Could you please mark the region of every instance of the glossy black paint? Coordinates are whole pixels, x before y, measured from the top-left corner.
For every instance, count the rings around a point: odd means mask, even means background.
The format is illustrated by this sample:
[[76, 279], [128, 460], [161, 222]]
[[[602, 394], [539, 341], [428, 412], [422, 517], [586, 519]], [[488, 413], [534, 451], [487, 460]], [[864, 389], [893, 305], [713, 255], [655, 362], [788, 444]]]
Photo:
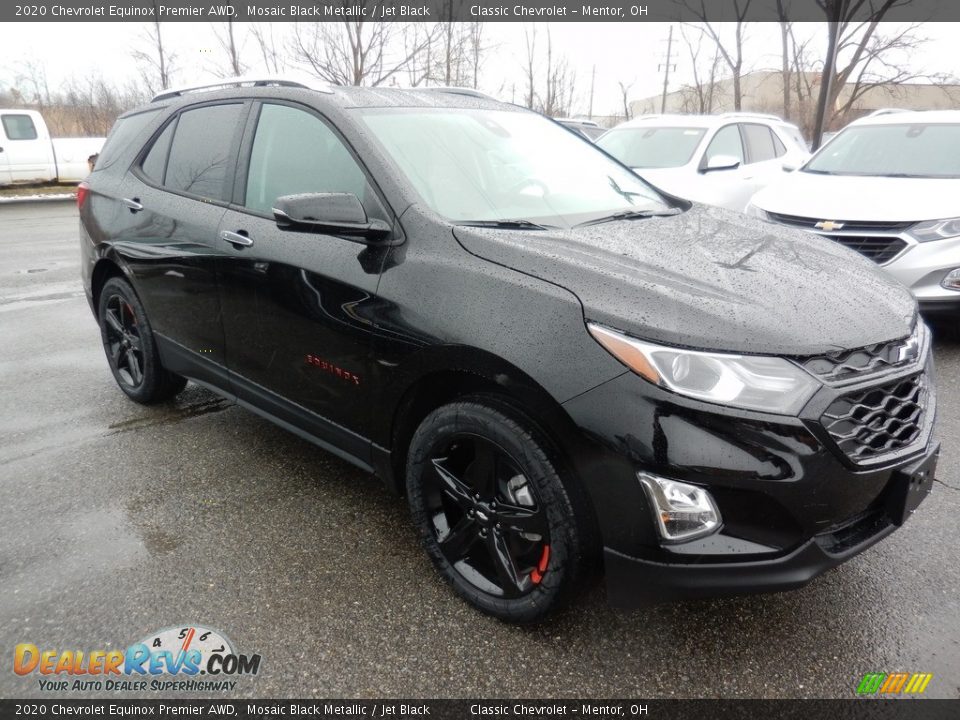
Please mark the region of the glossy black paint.
[[[653, 341], [706, 349], [799, 356], [853, 347], [909, 335], [917, 312], [912, 297], [860, 256], [832, 243], [725, 212], [695, 206], [674, 217], [627, 220], [566, 231], [517, 231], [456, 227], [430, 212], [356, 121], [356, 106], [453, 106], [521, 110], [480, 99], [438, 93], [340, 88], [331, 96], [297, 89], [247, 88], [176, 98], [110, 167], [93, 173], [81, 220], [84, 286], [93, 304], [105, 278], [120, 273], [132, 282], [153, 324], [164, 364], [371, 471], [402, 493], [406, 443], [419, 421], [436, 406], [467, 394], [494, 393], [523, 412], [556, 441], [571, 472], [587, 491], [606, 550], [608, 581], [628, 590], [659, 566], [659, 581], [683, 588], [689, 567], [723, 563], [730, 572], [709, 572], [698, 586], [725, 589], [792, 587], [830, 566], [803, 547], [882, 506], [899, 468], [934, 453], [933, 439], [919, 452], [868, 470], [852, 467], [806, 416], [793, 418], [731, 409], [688, 400], [658, 388], [630, 372], [589, 336], [584, 321], [598, 321]], [[273, 218], [243, 208], [243, 179], [260, 101], [293, 104], [325, 119], [349, 146], [371, 183], [364, 211], [393, 229], [388, 238], [374, 243], [278, 225]], [[242, 98], [247, 103], [243, 122], [238, 129], [230, 201], [208, 201], [160, 189], [136, 172], [139, 156], [170, 116], [187, 107]], [[640, 468], [710, 487], [725, 519], [722, 531], [705, 539], [668, 547], [659, 543], [636, 471]], [[788, 578], [772, 560], [798, 557], [805, 560]], [[224, 230], [250, 238], [253, 245], [239, 246], [220, 239]], [[722, 579], [758, 561], [740, 584]], [[132, 213], [122, 199], [136, 198], [144, 209]]]

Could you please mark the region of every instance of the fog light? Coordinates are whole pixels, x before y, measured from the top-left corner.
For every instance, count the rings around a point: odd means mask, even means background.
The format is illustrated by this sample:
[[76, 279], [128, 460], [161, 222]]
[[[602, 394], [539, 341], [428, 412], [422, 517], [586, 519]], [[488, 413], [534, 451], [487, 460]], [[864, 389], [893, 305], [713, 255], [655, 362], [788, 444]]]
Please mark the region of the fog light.
[[689, 484], [656, 476], [639, 471], [638, 477], [645, 490], [656, 518], [658, 529], [664, 541], [670, 543], [683, 542], [711, 534], [719, 528], [721, 521], [720, 513], [709, 493], [702, 488]]
[[957, 268], [948, 273], [944, 278], [941, 284], [945, 289], [960, 291], [960, 268]]

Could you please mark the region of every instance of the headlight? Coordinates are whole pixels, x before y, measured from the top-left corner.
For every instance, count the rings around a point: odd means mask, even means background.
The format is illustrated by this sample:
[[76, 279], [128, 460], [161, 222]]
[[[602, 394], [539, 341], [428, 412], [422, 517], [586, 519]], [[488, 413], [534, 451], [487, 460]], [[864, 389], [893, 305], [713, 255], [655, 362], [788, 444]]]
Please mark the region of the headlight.
[[726, 354], [686, 350], [644, 342], [596, 324], [588, 323], [588, 328], [593, 337], [626, 366], [649, 381], [679, 394], [714, 403], [784, 415], [797, 415], [820, 386], [819, 382], [797, 366], [782, 358]]
[[955, 237], [960, 235], [960, 218], [954, 218], [952, 219], [928, 221], [919, 223], [910, 228], [909, 233], [911, 235], [920, 242], [925, 242]]

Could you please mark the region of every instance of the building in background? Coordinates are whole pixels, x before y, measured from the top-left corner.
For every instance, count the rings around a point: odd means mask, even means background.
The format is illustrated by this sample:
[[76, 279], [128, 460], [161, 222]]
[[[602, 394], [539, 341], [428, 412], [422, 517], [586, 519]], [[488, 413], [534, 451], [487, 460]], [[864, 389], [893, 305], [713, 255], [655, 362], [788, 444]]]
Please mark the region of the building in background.
[[[960, 84], [906, 83], [882, 83], [858, 88], [854, 83], [848, 83], [839, 93], [835, 110], [827, 129], [836, 131], [848, 123], [881, 108], [899, 108], [919, 110], [960, 109]], [[666, 113], [716, 113], [733, 111], [735, 107], [732, 77], [703, 86], [687, 86], [666, 95]], [[752, 72], [741, 76], [741, 110], [769, 113], [784, 117], [784, 100], [783, 73], [778, 70]], [[813, 121], [820, 84], [820, 74], [811, 72], [790, 73], [790, 111], [787, 118], [800, 126], [808, 137]], [[633, 117], [661, 112], [662, 95], [657, 95], [629, 103]]]

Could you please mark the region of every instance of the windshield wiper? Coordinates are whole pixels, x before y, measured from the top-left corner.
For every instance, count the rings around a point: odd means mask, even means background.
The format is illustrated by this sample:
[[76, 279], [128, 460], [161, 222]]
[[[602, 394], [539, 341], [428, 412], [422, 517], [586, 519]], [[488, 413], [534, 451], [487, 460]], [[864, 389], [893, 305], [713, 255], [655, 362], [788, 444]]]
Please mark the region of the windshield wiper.
[[834, 175], [838, 173], [832, 171], [826, 170], [815, 169], [803, 168], [802, 171], [807, 173], [825, 175]]
[[585, 227], [620, 220], [647, 219], [653, 217], [660, 217], [671, 216], [680, 214], [681, 210], [675, 208], [667, 211], [643, 210], [629, 210], [621, 211], [580, 223], [574, 227]]
[[551, 227], [523, 219], [500, 219], [498, 220], [488, 220], [460, 221], [455, 224], [461, 226], [489, 228], [527, 230], [545, 230]]

